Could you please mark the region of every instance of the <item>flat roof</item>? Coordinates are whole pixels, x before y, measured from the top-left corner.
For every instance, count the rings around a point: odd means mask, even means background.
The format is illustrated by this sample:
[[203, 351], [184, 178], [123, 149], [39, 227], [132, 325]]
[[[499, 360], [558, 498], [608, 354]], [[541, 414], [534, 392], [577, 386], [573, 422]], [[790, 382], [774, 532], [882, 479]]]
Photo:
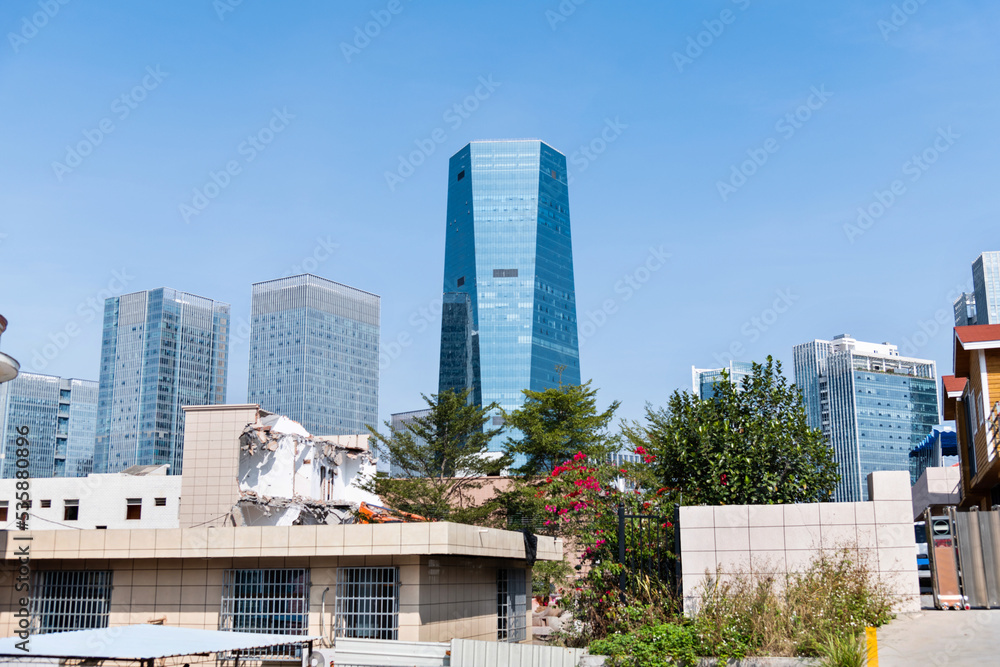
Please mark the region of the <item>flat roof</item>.
[[146, 660], [279, 646], [319, 640], [321, 636], [298, 636], [256, 633], [250, 633], [184, 628], [143, 624], [39, 635], [32, 635], [27, 641], [29, 651], [25, 653], [15, 645], [25, 640], [15, 637], [0, 639], [0, 656], [130, 660]]

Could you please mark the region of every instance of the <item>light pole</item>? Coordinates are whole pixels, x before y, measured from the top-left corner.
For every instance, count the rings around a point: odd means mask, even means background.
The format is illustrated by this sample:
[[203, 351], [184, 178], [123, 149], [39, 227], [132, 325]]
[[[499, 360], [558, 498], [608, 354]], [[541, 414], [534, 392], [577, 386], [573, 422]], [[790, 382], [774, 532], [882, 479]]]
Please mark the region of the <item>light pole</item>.
[[[19, 365], [18, 361], [0, 351], [0, 383], [7, 382], [17, 377], [19, 370]], [[0, 336], [5, 331], [7, 324], [7, 320], [0, 314]]]

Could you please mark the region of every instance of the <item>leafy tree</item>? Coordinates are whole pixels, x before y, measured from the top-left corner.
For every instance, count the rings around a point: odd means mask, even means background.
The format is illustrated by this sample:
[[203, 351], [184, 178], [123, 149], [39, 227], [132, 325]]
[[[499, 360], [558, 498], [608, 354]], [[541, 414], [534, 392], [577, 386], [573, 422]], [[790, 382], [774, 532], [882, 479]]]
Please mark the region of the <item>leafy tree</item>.
[[769, 356], [765, 364], [754, 363], [752, 373], [737, 387], [726, 378], [715, 386], [715, 397], [703, 400], [691, 393], [674, 391], [666, 408], [655, 410], [647, 405], [645, 426], [635, 423], [624, 430], [636, 453], [645, 454], [658, 483], [679, 495], [679, 500], [685, 505], [766, 504], [828, 500], [839, 477], [832, 452], [819, 430], [808, 427], [799, 391], [787, 382], [781, 371], [781, 365]]
[[497, 474], [510, 463], [505, 456], [499, 460], [486, 457], [488, 443], [503, 429], [487, 429], [488, 411], [497, 408], [496, 404], [479, 407], [468, 402], [468, 391], [458, 392], [447, 390], [429, 397], [422, 395], [431, 411], [429, 415], [405, 424], [401, 430], [393, 430], [388, 421], [389, 435], [382, 435], [369, 425], [372, 440], [383, 452], [388, 454], [394, 465], [404, 471], [402, 478], [392, 478], [382, 472], [358, 485], [361, 489], [376, 494], [391, 508], [420, 515], [428, 518], [476, 524], [482, 522], [497, 509], [494, 501], [478, 505], [471, 502], [470, 492], [483, 487], [483, 477]]
[[520, 475], [530, 477], [546, 474], [564, 461], [581, 451], [589, 458], [605, 458], [616, 449], [619, 438], [608, 433], [607, 429], [621, 403], [614, 401], [605, 412], [598, 412], [596, 402], [597, 389], [591, 389], [589, 381], [581, 385], [562, 385], [542, 391], [523, 390], [526, 399], [522, 407], [504, 415], [507, 426], [518, 432], [508, 438], [506, 444], [507, 453], [512, 456], [525, 455], [528, 460], [515, 471]]

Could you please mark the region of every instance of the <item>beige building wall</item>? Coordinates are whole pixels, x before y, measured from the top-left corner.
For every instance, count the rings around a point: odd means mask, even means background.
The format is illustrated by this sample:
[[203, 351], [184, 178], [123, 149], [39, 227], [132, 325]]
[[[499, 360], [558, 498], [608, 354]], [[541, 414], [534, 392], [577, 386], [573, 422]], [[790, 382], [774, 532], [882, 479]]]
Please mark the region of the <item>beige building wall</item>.
[[185, 406], [185, 425], [182, 484], [178, 523], [181, 528], [205, 525], [217, 526], [232, 525], [231, 513], [239, 497], [238, 481], [239, 463], [239, 436], [247, 425], [255, 421], [259, 407], [254, 404], [238, 405]]

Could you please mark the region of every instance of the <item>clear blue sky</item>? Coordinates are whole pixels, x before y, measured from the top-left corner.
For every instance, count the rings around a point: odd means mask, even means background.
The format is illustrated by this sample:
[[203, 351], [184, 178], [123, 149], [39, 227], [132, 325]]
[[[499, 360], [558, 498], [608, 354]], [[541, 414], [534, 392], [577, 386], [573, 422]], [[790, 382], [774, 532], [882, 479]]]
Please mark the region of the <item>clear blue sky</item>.
[[[714, 365], [736, 343], [740, 359], [782, 358], [790, 378], [792, 345], [848, 331], [859, 339], [894, 342], [951, 370], [951, 326], [920, 336], [942, 310], [950, 324], [952, 292], [971, 283], [970, 263], [983, 250], [1000, 249], [998, 208], [1000, 5], [985, 0], [902, 2], [851, 0], [833, 3], [752, 0], [699, 2], [420, 2], [276, 2], [212, 0], [132, 4], [11, 0], [0, 7], [0, 310], [11, 322], [1, 347], [30, 370], [97, 380], [101, 327], [88, 304], [108, 290], [129, 291], [168, 286], [232, 303], [235, 333], [229, 369], [229, 402], [245, 400], [250, 284], [305, 269], [382, 296], [382, 348], [389, 358], [381, 377], [380, 415], [422, 407], [419, 394], [436, 392], [440, 300], [444, 243], [447, 158], [471, 139], [539, 137], [568, 155], [573, 181], [570, 190], [583, 377], [593, 379], [604, 400], [622, 399], [622, 417], [638, 417], [646, 401], [661, 405], [675, 388], [690, 388], [690, 367]], [[421, 145], [429, 154], [391, 189], [385, 177]], [[879, 211], [879, 196], [890, 205], [859, 227], [858, 207]], [[656, 271], [643, 269], [653, 250], [671, 255]], [[52, 340], [63, 344], [52, 360], [35, 359]], [[210, 202], [196, 199], [214, 174], [226, 187], [209, 186]], [[84, 142], [79, 160], [66, 152]]]

